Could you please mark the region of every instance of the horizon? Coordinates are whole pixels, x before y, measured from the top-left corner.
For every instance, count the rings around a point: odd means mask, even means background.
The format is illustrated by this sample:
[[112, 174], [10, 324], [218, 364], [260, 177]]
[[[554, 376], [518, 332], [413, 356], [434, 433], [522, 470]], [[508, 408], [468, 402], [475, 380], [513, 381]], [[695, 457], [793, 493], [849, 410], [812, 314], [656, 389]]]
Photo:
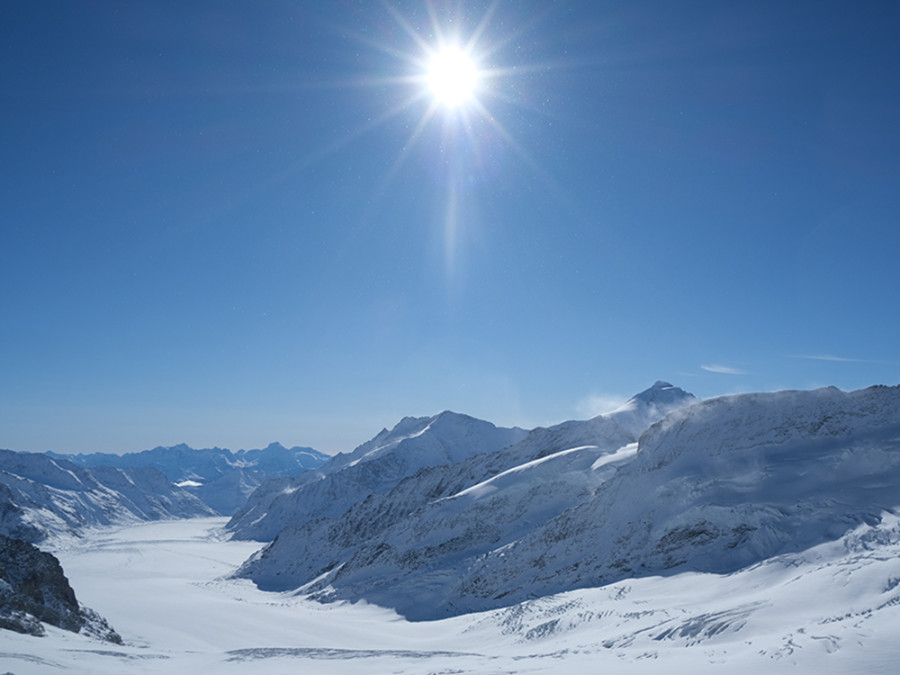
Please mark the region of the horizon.
[[[662, 379], [705, 399], [727, 394], [836, 386], [844, 391], [900, 383], [895, 253], [900, 247], [900, 92], [895, 85], [898, 18], [888, 5], [806, 1], [731, 6], [708, 0], [668, 3], [504, 1], [250, 6], [237, 0], [196, 7], [164, 2], [39, 5], [13, 0], [0, 7], [4, 179], [0, 184], [4, 221], [0, 233], [0, 446], [23, 452], [134, 452], [176, 445], [258, 449], [275, 440], [333, 455], [351, 450], [403, 417], [454, 410], [507, 427], [531, 428], [595, 416]], [[445, 73], [447, 53], [460, 57], [463, 74]]]
[[[195, 445], [182, 441], [168, 445], [156, 445], [137, 450], [125, 450], [117, 452], [99, 451], [57, 451], [53, 450], [37, 451], [25, 451], [8, 448], [3, 449], [19, 452], [35, 452], [40, 454], [73, 455], [107, 454], [114, 455], [137, 454], [162, 449], [170, 449], [183, 446], [191, 450], [201, 451], [206, 450], [223, 450], [234, 454], [265, 450], [274, 444], [288, 450], [311, 450], [330, 457], [340, 454], [349, 454], [381, 433], [390, 430], [399, 425], [408, 417], [419, 419], [430, 419], [447, 413], [481, 420], [492, 423], [499, 427], [505, 427], [488, 419], [480, 418], [462, 412], [447, 409], [430, 415], [416, 416], [406, 416], [396, 419], [393, 424], [384, 426], [353, 446], [332, 452], [326, 452], [312, 446], [301, 443], [286, 444], [277, 439], [260, 445], [237, 448], [217, 445]], [[770, 392], [741, 392], [730, 394], [724, 394], [707, 398], [699, 397], [675, 384], [658, 380], [653, 385], [629, 397], [616, 402], [610, 399], [609, 404], [615, 406], [592, 417], [614, 414], [632, 399], [653, 389], [660, 384], [679, 389], [689, 396], [694, 396], [699, 403], [727, 396], [739, 396], [743, 394], [776, 393], [791, 390], [777, 390]], [[584, 421], [591, 418], [573, 418], [554, 422], [548, 425], [539, 425], [532, 427], [519, 427], [512, 425], [506, 428], [518, 428], [529, 432], [542, 427], [562, 424], [573, 421]], [[893, 385], [874, 384], [859, 389], [881, 386], [899, 386]], [[829, 388], [835, 385], [826, 385], [820, 388]], [[857, 390], [840, 390], [847, 392]]]

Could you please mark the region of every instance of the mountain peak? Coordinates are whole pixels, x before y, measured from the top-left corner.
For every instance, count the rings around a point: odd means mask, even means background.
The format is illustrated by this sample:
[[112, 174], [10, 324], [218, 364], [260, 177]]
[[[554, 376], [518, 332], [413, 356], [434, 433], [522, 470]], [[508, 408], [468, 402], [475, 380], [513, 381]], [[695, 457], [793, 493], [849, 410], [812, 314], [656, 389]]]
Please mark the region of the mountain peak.
[[699, 401], [694, 395], [665, 381], [658, 380], [649, 388], [633, 396], [620, 407], [608, 415], [615, 418], [618, 424], [638, 436], [651, 424], [660, 419], [673, 410], [695, 404]]
[[675, 404], [682, 404], [696, 400], [695, 396], [680, 388], [662, 380], [658, 380], [649, 388], [635, 395], [620, 408], [620, 410], [632, 410], [639, 406], [669, 406]]

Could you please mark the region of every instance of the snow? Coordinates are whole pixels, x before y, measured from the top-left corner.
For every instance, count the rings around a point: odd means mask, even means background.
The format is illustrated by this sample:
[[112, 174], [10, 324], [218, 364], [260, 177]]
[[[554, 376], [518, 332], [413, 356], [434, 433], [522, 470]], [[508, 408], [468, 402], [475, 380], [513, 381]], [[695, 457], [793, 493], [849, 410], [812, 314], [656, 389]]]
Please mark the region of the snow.
[[[614, 414], [533, 431], [514, 445], [502, 446], [494, 426], [447, 413], [431, 418], [407, 418], [360, 449], [384, 447], [391, 433], [399, 441], [392, 451], [349, 467], [355, 456], [340, 457], [335, 470], [270, 483], [269, 491], [302, 495], [314, 481], [327, 487], [320, 499], [344, 500], [347, 488], [382, 487], [337, 516], [296, 521], [269, 545], [228, 539], [223, 518], [99, 526], [79, 538], [59, 532], [50, 540], [81, 602], [101, 613], [126, 641], [121, 647], [52, 629], [41, 639], [0, 631], [0, 671], [23, 673], [301, 672], [358, 673], [707, 673], [894, 673], [900, 658], [900, 406], [900, 387], [742, 395], [701, 402], [661, 381]], [[473, 452], [485, 430], [495, 435], [494, 451]], [[457, 464], [434, 465], [438, 456]], [[49, 475], [70, 482], [58, 469]]]
[[51, 628], [43, 639], [0, 631], [0, 670], [23, 675], [48, 674], [256, 673], [313, 672], [404, 675], [459, 672], [562, 675], [591, 672], [689, 674], [726, 671], [735, 674], [815, 672], [819, 675], [893, 673], [900, 658], [900, 517], [885, 512], [878, 526], [862, 525], [841, 539], [803, 552], [778, 557], [734, 574], [718, 575], [687, 572], [671, 577], [647, 577], [543, 598], [505, 609], [432, 622], [406, 622], [392, 612], [363, 603], [322, 605], [285, 593], [264, 593], [248, 582], [226, 576], [260, 544], [222, 539], [223, 519], [195, 519], [92, 530], [84, 539], [57, 540], [55, 550], [81, 602], [101, 612], [126, 641], [122, 647]]
[[[629, 410], [533, 433], [514, 446], [455, 465], [426, 470], [356, 504], [337, 517], [320, 511], [317, 519], [295, 511], [292, 524], [237, 571], [270, 592], [300, 589], [323, 601], [366, 601], [395, 610], [409, 620], [430, 620], [509, 606], [535, 597], [618, 582], [635, 576], [674, 575], [685, 570], [727, 574], [784, 553], [800, 551], [838, 538], [858, 525], [878, 523], [879, 514], [900, 507], [900, 387], [843, 392], [836, 389], [737, 396], [691, 403], [684, 392], [662, 382], [636, 397]], [[655, 421], [635, 445], [632, 433], [622, 428], [621, 415]], [[660, 397], [664, 394], [683, 404], [658, 421]]]
[[449, 498], [451, 499], [468, 496], [478, 499], [498, 491], [503, 484], [512, 484], [518, 480], [522, 474], [548, 463], [557, 463], [564, 458], [569, 459], [571, 454], [600, 449], [595, 445], [586, 445], [565, 450], [534, 460], [525, 463], [502, 472], [484, 481], [464, 490]]
[[624, 446], [614, 453], [598, 458], [591, 467], [591, 471], [596, 471], [605, 466], [632, 459], [638, 450], [638, 443], [632, 443]]

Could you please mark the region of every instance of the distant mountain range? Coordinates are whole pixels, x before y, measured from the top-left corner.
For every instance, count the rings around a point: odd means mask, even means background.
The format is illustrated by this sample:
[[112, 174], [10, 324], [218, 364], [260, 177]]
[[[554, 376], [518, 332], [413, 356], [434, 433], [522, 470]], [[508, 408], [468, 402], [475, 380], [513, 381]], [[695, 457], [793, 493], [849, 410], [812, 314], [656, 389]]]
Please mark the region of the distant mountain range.
[[34, 543], [59, 534], [79, 534], [84, 528], [144, 520], [219, 515], [229, 515], [245, 503], [248, 495], [268, 478], [296, 475], [323, 464], [329, 457], [310, 448], [285, 448], [275, 442], [264, 449], [233, 452], [219, 448], [195, 450], [183, 444], [122, 455], [96, 453], [75, 455], [23, 453], [0, 449], [0, 533]]
[[84, 528], [138, 521], [215, 515], [212, 509], [194, 495], [175, 485], [157, 470], [144, 467], [119, 468], [101, 465], [88, 469], [61, 458], [35, 453], [18, 453], [0, 449], [0, 534], [31, 542], [38, 542], [50, 536], [68, 534], [78, 535]]
[[52, 457], [69, 461], [84, 467], [153, 468], [164, 474], [169, 480], [195, 495], [218, 514], [230, 515], [243, 506], [248, 496], [268, 478], [295, 476], [325, 463], [331, 457], [308, 447], [286, 448], [278, 443], [272, 443], [263, 449], [231, 451], [221, 448], [194, 449], [184, 444], [119, 455], [103, 453], [64, 455], [48, 453]]

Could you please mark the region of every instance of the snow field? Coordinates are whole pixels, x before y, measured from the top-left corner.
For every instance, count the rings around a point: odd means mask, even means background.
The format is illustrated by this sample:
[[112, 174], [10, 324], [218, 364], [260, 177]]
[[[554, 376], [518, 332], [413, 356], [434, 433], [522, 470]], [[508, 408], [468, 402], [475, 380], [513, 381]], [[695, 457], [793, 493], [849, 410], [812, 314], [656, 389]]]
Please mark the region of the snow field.
[[21, 675], [55, 673], [114, 674], [129, 673], [397, 673], [407, 675], [433, 673], [667, 673], [747, 673], [814, 672], [818, 675], [893, 673], [900, 660], [900, 518], [886, 513], [880, 527], [863, 526], [844, 538], [801, 553], [778, 557], [734, 574], [722, 576], [694, 573], [622, 581], [605, 587], [550, 596], [502, 610], [432, 622], [406, 622], [391, 611], [364, 604], [318, 604], [292, 595], [260, 592], [249, 581], [223, 579], [260, 545], [256, 542], [225, 541], [218, 533], [225, 519], [192, 519], [93, 531], [86, 539], [60, 542], [55, 550], [81, 602], [103, 614], [127, 642], [123, 648], [50, 628], [45, 639], [0, 632], [0, 671]]

